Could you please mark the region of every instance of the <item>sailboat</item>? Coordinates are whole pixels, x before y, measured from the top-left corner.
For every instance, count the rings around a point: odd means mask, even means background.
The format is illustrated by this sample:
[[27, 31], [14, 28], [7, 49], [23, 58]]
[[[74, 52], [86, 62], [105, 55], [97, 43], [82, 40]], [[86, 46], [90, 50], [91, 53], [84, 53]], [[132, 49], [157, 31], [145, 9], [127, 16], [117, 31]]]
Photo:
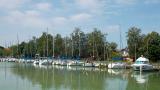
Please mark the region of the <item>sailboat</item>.
[[[39, 65], [48, 65], [52, 64], [52, 62], [48, 60], [48, 27], [47, 29], [47, 46], [46, 44], [47, 48], [47, 58], [43, 58], [45, 59], [39, 61]], [[44, 51], [45, 53], [45, 49], [44, 47]], [[44, 55], [45, 55], [45, 54], [44, 53]]]
[[113, 63], [109, 63], [108, 66], [109, 69], [125, 69], [127, 65], [124, 63], [120, 62], [117, 62]]
[[[112, 63], [112, 62], [108, 64], [108, 68], [111, 69], [123, 69], [127, 68], [127, 64], [123, 62], [116, 62]], [[123, 47], [122, 39], [121, 32], [121, 28], [120, 30], [120, 51]]]

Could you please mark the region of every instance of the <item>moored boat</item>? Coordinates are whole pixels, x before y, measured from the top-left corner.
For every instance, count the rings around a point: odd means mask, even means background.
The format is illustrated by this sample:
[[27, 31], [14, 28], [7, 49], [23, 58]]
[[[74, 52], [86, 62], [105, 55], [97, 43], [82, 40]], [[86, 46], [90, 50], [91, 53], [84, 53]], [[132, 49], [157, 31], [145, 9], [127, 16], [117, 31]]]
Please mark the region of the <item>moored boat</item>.
[[67, 64], [67, 66], [77, 66], [77, 62], [75, 61], [69, 61]]
[[152, 71], [153, 70], [153, 66], [149, 63], [149, 59], [146, 58], [142, 56], [140, 57], [136, 60], [134, 64], [132, 64], [133, 69], [137, 71]]
[[38, 65], [39, 64], [39, 60], [35, 60], [33, 63], [34, 65]]
[[109, 69], [125, 69], [127, 65], [125, 64], [127, 63], [120, 62], [116, 62], [114, 63], [109, 63], [108, 66]]
[[52, 63], [52, 61], [50, 60], [44, 59], [46, 60], [41, 60], [39, 61], [39, 65], [51, 65]]
[[67, 64], [67, 66], [81, 66], [85, 63], [78, 61], [69, 61]]
[[67, 61], [61, 61], [60, 65], [63, 66], [67, 66]]
[[87, 62], [82, 65], [85, 67], [94, 67], [93, 63]]

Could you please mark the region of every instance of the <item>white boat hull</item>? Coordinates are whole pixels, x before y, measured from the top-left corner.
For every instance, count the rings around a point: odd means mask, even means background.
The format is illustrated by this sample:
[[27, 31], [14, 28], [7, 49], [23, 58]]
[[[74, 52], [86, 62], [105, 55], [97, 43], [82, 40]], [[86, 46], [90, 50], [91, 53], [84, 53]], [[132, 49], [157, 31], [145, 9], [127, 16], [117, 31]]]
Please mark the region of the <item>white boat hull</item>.
[[111, 69], [122, 69], [126, 68], [126, 65], [123, 63], [110, 63], [109, 65], [108, 63], [108, 68]]
[[33, 63], [34, 65], [38, 65], [39, 63], [39, 61], [34, 61]]
[[93, 67], [94, 66], [93, 63], [84, 63], [83, 66], [86, 67]]
[[153, 70], [153, 66], [148, 64], [144, 64], [138, 65], [135, 64], [133, 65], [132, 66], [135, 71], [149, 71]]
[[145, 58], [142, 56], [141, 58], [140, 56], [132, 66], [135, 71], [149, 71], [153, 70], [153, 66], [150, 64], [149, 63], [149, 59]]

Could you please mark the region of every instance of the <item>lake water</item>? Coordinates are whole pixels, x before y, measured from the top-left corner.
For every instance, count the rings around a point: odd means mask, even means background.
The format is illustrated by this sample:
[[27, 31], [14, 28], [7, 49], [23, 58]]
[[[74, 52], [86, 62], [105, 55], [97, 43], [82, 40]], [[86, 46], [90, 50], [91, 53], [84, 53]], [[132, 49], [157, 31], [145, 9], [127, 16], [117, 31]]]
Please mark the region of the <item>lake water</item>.
[[143, 73], [137, 72], [130, 70], [115, 70], [107, 69], [91, 68], [75, 67], [55, 66], [48, 66], [50, 67], [42, 66], [34, 66], [31, 64], [22, 64], [10, 63], [0, 62], [0, 90], [160, 90], [160, 72], [147, 72]]

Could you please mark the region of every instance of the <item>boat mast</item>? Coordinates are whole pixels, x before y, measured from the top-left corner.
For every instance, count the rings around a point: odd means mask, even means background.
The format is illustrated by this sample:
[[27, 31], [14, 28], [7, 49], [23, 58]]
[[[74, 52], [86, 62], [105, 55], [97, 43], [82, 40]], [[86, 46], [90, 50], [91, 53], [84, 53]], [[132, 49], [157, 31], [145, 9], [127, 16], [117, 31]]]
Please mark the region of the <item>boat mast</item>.
[[44, 47], [43, 45], [43, 57], [45, 57], [45, 45], [46, 47], [45, 43], [45, 39], [43, 42]]
[[11, 57], [13, 57], [13, 50], [12, 46], [13, 46], [12, 42], [10, 42], [10, 46], [11, 52]]
[[79, 33], [79, 59], [81, 55], [81, 36], [79, 31], [78, 35]]
[[28, 43], [26, 47], [26, 54], [28, 56], [26, 56], [28, 60], [30, 56], [30, 45], [29, 41], [30, 43], [29, 36], [30, 38], [29, 34], [28, 37], [27, 41]]
[[31, 39], [29, 39], [30, 44], [29, 42], [30, 55], [30, 58], [32, 58], [32, 47], [31, 49], [32, 45], [31, 42], [32, 44]]
[[120, 37], [120, 50], [123, 49], [123, 44], [121, 32], [121, 26], [119, 25]]
[[149, 44], [150, 36], [147, 40], [147, 57], [149, 57]]
[[107, 34], [105, 32], [104, 37], [104, 62], [106, 58], [106, 36]]
[[36, 57], [37, 51], [37, 41], [35, 36], [34, 41], [35, 49], [35, 53], [34, 53]]
[[135, 61], [136, 59], [136, 42], [135, 44]]
[[67, 58], [67, 35], [65, 38], [65, 55]]
[[19, 37], [17, 33], [17, 58], [19, 58]]
[[74, 52], [73, 47], [74, 49], [73, 44], [73, 33], [71, 34], [72, 42], [72, 57], [73, 59], [73, 54]]
[[47, 61], [48, 59], [48, 27], [47, 29]]
[[53, 59], [54, 57], [54, 53], [55, 55], [54, 50], [54, 33], [53, 36]]
[[94, 57], [94, 45], [95, 47], [94, 43], [95, 45], [94, 40], [94, 32], [92, 33], [93, 37], [93, 59]]

